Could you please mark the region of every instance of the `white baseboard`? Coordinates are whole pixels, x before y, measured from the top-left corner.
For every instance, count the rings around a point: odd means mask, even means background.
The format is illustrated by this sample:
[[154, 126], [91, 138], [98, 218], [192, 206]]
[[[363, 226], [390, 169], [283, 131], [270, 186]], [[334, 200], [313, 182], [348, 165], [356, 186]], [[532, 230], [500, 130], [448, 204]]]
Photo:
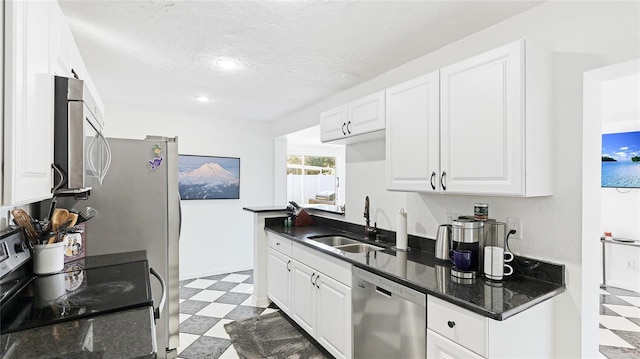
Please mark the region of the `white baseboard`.
[[271, 302], [268, 297], [258, 298], [257, 299], [254, 295], [253, 300], [253, 305], [257, 307], [264, 307], [268, 306]]

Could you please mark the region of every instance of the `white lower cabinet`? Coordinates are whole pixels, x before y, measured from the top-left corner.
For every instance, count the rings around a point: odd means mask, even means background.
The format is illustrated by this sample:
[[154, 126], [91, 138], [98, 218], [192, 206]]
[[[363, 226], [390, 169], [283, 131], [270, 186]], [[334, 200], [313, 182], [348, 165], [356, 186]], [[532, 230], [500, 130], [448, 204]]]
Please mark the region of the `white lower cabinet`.
[[312, 336], [316, 337], [316, 309], [317, 293], [314, 281], [316, 274], [315, 270], [296, 261], [293, 268], [292, 295], [292, 309], [291, 316], [306, 332]]
[[429, 329], [427, 329], [427, 343], [426, 347], [427, 351], [427, 358], [432, 359], [481, 359], [484, 358], [458, 344], [440, 335]]
[[[501, 358], [507, 359], [516, 358], [553, 358], [553, 305], [551, 299], [537, 305], [502, 321], [493, 320], [460, 307], [429, 295], [427, 299], [427, 358], [488, 358], [492, 359]], [[494, 300], [502, 300], [500, 296]]]
[[292, 260], [285, 255], [273, 249], [269, 248], [268, 261], [268, 297], [282, 310], [286, 313], [290, 313], [291, 309], [290, 307], [291, 303]]
[[307, 333], [311, 335], [329, 352], [337, 358], [352, 358], [351, 288], [344, 284], [337, 281], [321, 272], [294, 260], [293, 270], [292, 297], [292, 311], [291, 316]]
[[317, 275], [316, 311], [316, 338], [318, 342], [337, 358], [350, 358], [352, 350], [352, 333], [351, 288], [321, 273]]
[[268, 271], [268, 297], [286, 314], [336, 358], [352, 358], [353, 349], [352, 344], [351, 290], [350, 283], [351, 273], [350, 264], [301, 245], [294, 243], [292, 248], [291, 240], [269, 233]]

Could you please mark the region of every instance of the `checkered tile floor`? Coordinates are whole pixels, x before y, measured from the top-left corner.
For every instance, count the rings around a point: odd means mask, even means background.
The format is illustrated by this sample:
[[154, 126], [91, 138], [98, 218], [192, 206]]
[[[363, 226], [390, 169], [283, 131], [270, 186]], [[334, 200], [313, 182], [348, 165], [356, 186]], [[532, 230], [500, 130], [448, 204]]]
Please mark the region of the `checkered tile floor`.
[[640, 293], [630, 291], [613, 287], [605, 287], [600, 290], [600, 344], [599, 349], [601, 358], [616, 359], [640, 359]]
[[[252, 306], [253, 283], [252, 270], [212, 276], [180, 282], [180, 346], [178, 350], [178, 358], [185, 359], [216, 358], [234, 359], [238, 357], [223, 326], [227, 323], [273, 312], [279, 310], [274, 305], [265, 308]], [[600, 290], [600, 357], [611, 359], [640, 359], [640, 293], [612, 287], [605, 287]]]
[[223, 326], [227, 323], [273, 312], [279, 310], [274, 306], [265, 308], [252, 306], [253, 283], [252, 270], [247, 271], [217, 275], [196, 279], [181, 281], [179, 286], [180, 308], [180, 346], [178, 350], [178, 358], [187, 359], [205, 358], [212, 359], [220, 358], [229, 359], [238, 357]]

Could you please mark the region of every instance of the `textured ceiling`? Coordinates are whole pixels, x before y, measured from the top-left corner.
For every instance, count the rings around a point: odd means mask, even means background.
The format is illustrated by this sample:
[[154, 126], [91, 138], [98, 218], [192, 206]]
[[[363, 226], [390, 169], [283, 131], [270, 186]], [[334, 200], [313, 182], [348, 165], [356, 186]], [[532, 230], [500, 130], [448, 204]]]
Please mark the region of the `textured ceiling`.
[[[215, 118], [245, 119], [270, 121], [302, 109], [336, 93], [361, 83], [393, 68], [530, 8], [540, 3], [525, 1], [159, 1], [61, 1], [60, 5], [69, 21], [73, 34], [87, 67], [105, 103], [130, 103], [165, 110], [200, 113]], [[242, 68], [232, 72], [225, 72], [215, 67], [211, 61], [226, 56], [238, 58], [242, 63]], [[197, 103], [194, 99], [198, 94], [212, 97], [211, 103]]]

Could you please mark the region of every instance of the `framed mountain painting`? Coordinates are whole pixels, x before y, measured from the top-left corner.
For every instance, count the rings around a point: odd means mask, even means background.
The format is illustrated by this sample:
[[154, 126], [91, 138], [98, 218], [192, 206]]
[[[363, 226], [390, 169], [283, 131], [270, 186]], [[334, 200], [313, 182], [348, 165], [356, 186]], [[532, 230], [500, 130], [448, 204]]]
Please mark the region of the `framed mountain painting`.
[[178, 179], [180, 196], [181, 200], [229, 199], [239, 199], [240, 177], [240, 158], [227, 157], [189, 155], [179, 155], [178, 164]]

